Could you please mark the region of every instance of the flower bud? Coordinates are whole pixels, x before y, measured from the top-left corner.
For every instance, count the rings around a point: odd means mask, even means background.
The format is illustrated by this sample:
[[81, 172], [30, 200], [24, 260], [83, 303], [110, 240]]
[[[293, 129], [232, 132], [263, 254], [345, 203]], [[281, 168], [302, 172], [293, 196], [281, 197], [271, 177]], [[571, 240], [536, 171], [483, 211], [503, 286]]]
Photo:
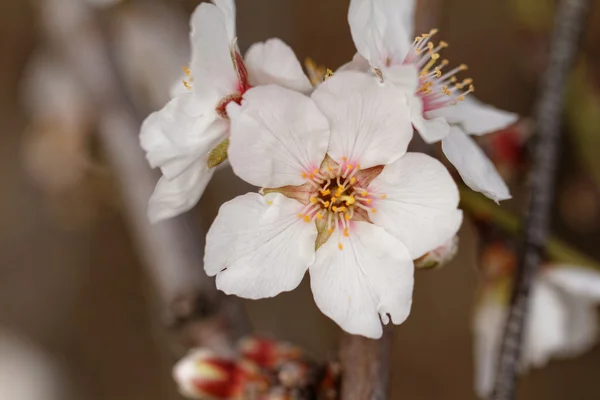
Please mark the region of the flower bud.
[[243, 358], [253, 361], [261, 367], [266, 368], [276, 368], [287, 361], [300, 359], [302, 356], [302, 349], [288, 343], [263, 338], [249, 337], [241, 340], [238, 345], [239, 352]]
[[180, 391], [184, 396], [195, 399], [208, 399], [212, 400], [244, 398], [244, 394], [249, 388], [251, 384], [259, 387], [264, 384], [263, 380], [256, 367], [249, 363], [242, 363], [226, 358], [220, 357], [210, 350], [204, 349], [195, 349], [177, 363], [173, 370], [173, 376], [178, 385]]
[[458, 248], [458, 236], [454, 236], [442, 245], [429, 252], [423, 256], [415, 260], [415, 267], [421, 269], [428, 269], [439, 268], [443, 266], [453, 259], [457, 252]]

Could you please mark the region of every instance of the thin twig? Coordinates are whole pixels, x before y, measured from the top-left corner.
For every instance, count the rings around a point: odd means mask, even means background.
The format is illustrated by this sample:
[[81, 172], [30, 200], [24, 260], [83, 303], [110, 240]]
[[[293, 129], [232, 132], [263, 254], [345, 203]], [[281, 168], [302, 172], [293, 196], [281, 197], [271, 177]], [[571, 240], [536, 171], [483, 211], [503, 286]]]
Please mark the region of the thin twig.
[[[213, 279], [208, 278], [203, 271], [203, 240], [190, 216], [183, 216], [155, 225], [150, 225], [146, 212], [148, 199], [153, 190], [156, 178], [146, 162], [138, 141], [140, 118], [135, 115], [134, 106], [124, 88], [119, 71], [113, 59], [108, 34], [102, 27], [101, 20], [80, 0], [46, 0], [41, 4], [46, 30], [46, 36], [67, 62], [72, 71], [82, 83], [96, 103], [99, 117], [99, 136], [120, 186], [126, 217], [142, 258], [163, 303], [165, 321], [178, 332], [177, 348], [181, 350], [193, 346], [206, 346], [225, 353], [232, 351], [234, 341], [248, 331], [247, 320], [239, 303], [217, 291]], [[69, 18], [63, 18], [60, 11], [70, 11]]]
[[540, 263], [549, 235], [549, 229], [551, 205], [554, 193], [556, 161], [560, 135], [563, 100], [568, 75], [577, 51], [579, 39], [582, 32], [589, 0], [560, 0], [554, 30], [551, 42], [551, 49], [548, 66], [543, 79], [537, 113], [538, 134], [532, 173], [532, 191], [525, 231], [525, 240], [511, 300], [511, 305], [505, 328], [502, 346], [498, 364], [498, 373], [492, 399], [497, 400], [510, 400], [515, 398], [517, 377], [524, 329], [528, 307], [530, 289]]
[[[461, 201], [461, 208], [475, 219], [480, 219], [487, 222], [507, 234], [514, 236], [518, 235], [522, 233], [522, 225], [520, 220], [517, 216], [496, 204], [482, 195], [464, 187], [460, 187]], [[562, 240], [555, 236], [550, 236], [547, 241], [545, 249], [545, 253], [550, 261], [589, 267], [600, 271], [600, 263]]]
[[383, 337], [378, 340], [372, 340], [359, 336], [347, 334], [343, 334], [340, 346], [340, 357], [343, 373], [343, 377], [341, 389], [341, 398], [345, 400], [386, 400], [388, 391], [390, 371], [391, 351], [393, 335], [393, 325], [384, 327]]

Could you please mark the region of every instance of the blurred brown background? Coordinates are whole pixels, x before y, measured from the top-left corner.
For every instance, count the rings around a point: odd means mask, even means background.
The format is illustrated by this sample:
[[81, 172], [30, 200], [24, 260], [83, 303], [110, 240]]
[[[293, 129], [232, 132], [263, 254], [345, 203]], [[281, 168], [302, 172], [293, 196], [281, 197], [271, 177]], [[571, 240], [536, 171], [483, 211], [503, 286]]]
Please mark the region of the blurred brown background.
[[[96, 217], [86, 219], [89, 194], [70, 199], [53, 200], [33, 184], [21, 166], [22, 139], [28, 123], [18, 102], [20, 79], [27, 59], [40, 37], [33, 3], [20, 0], [0, 0], [0, 50], [3, 60], [0, 66], [0, 258], [0, 328], [12, 330], [47, 351], [61, 366], [72, 395], [64, 400], [156, 400], [179, 399], [169, 373], [174, 361], [163, 338], [160, 316], [153, 312], [154, 291], [140, 263], [116, 201], [90, 205]], [[392, 399], [473, 399], [470, 318], [476, 280], [475, 236], [468, 222], [462, 232], [460, 255], [444, 270], [418, 273], [412, 316], [398, 328], [393, 357]], [[451, 44], [447, 56], [455, 63], [467, 63], [477, 84], [477, 97], [497, 106], [527, 115], [532, 106], [538, 74], [522, 60], [530, 52], [510, 14], [509, 3], [474, 0], [440, 0], [439, 19], [440, 36]], [[292, 46], [301, 60], [308, 56], [333, 69], [352, 57], [354, 51], [346, 20], [347, 0], [238, 0], [238, 35], [242, 51], [254, 42], [277, 36]], [[306, 281], [298, 290], [272, 299], [245, 303], [256, 330], [304, 345], [315, 357], [333, 357], [339, 329], [315, 307]], [[522, 399], [600, 399], [597, 377], [600, 364], [600, 346], [576, 360], [552, 361], [547, 368], [529, 373], [520, 386]], [[227, 171], [220, 171], [195, 211], [206, 227], [222, 202], [247, 189]], [[75, 223], [63, 214], [74, 213], [91, 222]], [[188, 11], [193, 8], [193, 1], [171, 0]], [[598, 243], [597, 231], [587, 242]]]

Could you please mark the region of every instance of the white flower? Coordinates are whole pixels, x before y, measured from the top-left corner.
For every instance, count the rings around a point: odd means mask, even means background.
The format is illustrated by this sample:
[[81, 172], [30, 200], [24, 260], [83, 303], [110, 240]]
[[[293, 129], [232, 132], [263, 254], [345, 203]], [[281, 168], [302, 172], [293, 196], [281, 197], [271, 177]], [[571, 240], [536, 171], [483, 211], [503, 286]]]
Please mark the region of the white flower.
[[[187, 79], [183, 84], [188, 90], [172, 99], [163, 109], [150, 115], [143, 124], [140, 135], [141, 145], [147, 153], [147, 158], [152, 167], [160, 167], [163, 175], [158, 183], [149, 205], [149, 217], [154, 222], [177, 215], [192, 208], [199, 200], [214, 172], [214, 167], [225, 158], [230, 125], [225, 106], [232, 102], [240, 102], [244, 94], [251, 86], [276, 82], [293, 90], [308, 91], [312, 88], [291, 48], [278, 39], [272, 39], [266, 42], [253, 45], [248, 52], [245, 64], [238, 50], [235, 32], [235, 5], [233, 0], [214, 0], [215, 5], [202, 2], [191, 17], [191, 34], [192, 56], [190, 70], [186, 69]], [[211, 152], [219, 145], [211, 159]]]
[[447, 170], [436, 160], [426, 155], [406, 152], [412, 133], [408, 105], [398, 89], [364, 73], [340, 72], [320, 85], [310, 97], [274, 85], [254, 88], [247, 92], [241, 106], [232, 103], [228, 108], [232, 121], [229, 159], [235, 173], [251, 184], [265, 188], [263, 194], [249, 193], [224, 204], [207, 235], [205, 269], [209, 276], [216, 275], [217, 287], [227, 293], [254, 299], [274, 296], [297, 287], [308, 268], [315, 301], [319, 308], [348, 332], [378, 339], [382, 333], [381, 321], [401, 324], [409, 315], [412, 299], [414, 260], [437, 247], [455, 234], [462, 222], [462, 213], [458, 209], [458, 191]]
[[468, 95], [474, 91], [471, 78], [459, 82], [455, 76], [458, 72], [466, 70], [466, 65], [461, 65], [448, 71], [442, 71], [448, 64], [448, 60], [440, 60], [439, 51], [448, 45], [444, 42], [434, 45], [431, 39], [436, 30], [418, 37], [411, 44], [413, 29], [414, 0], [351, 0], [348, 18], [353, 39], [358, 52], [353, 61], [342, 68], [367, 71], [371, 67], [381, 78], [407, 90], [410, 98], [413, 125], [427, 143], [442, 141], [442, 148], [448, 159], [455, 167], [467, 185], [496, 201], [511, 198], [509, 190], [491, 162], [467, 134], [480, 135], [498, 130], [515, 122], [518, 116], [483, 104]]
[[[586, 268], [564, 265], [552, 265], [543, 269], [533, 284], [523, 347], [521, 367], [525, 370], [532, 366], [539, 367], [544, 365], [553, 357], [574, 357], [590, 349], [597, 339], [598, 322], [595, 307], [600, 301], [600, 273]], [[496, 372], [496, 365], [501, 344], [504, 326], [508, 311], [508, 296], [492, 288], [485, 291], [476, 311], [474, 319], [476, 390], [480, 397], [485, 398], [492, 393]]]

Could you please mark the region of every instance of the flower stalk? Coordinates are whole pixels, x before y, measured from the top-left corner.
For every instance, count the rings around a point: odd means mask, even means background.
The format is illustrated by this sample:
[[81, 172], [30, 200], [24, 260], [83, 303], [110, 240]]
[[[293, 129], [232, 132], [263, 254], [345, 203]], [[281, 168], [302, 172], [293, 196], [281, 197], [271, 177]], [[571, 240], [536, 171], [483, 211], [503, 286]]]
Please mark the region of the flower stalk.
[[[483, 219], [510, 235], [517, 235], [521, 233], [522, 227], [520, 220], [516, 215], [505, 209], [497, 206], [495, 203], [465, 187], [460, 187], [461, 201], [461, 208], [477, 219]], [[600, 270], [600, 263], [564, 241], [555, 235], [551, 235], [546, 243], [545, 250], [546, 254], [551, 261], [585, 266]]]

